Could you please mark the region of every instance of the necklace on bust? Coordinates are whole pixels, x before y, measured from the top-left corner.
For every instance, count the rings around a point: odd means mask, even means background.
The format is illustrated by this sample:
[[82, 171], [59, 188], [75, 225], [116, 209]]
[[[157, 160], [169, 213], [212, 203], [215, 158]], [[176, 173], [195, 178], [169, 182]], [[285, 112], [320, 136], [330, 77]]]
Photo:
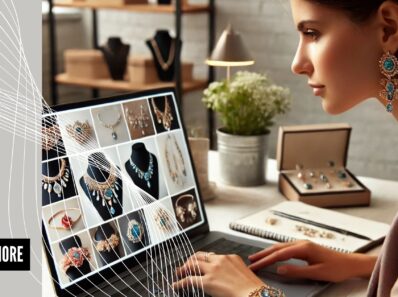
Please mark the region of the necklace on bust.
[[60, 169], [57, 175], [53, 176], [47, 176], [43, 174], [42, 175], [42, 183], [43, 189], [48, 191], [49, 195], [52, 191], [53, 192], [59, 196], [57, 197], [61, 197], [62, 193], [62, 188], [66, 188], [67, 187], [67, 183], [69, 180], [69, 176], [70, 172], [66, 165], [66, 161], [64, 159], [60, 159], [61, 162]]
[[140, 104], [140, 112], [138, 115], [133, 113], [129, 108], [126, 108], [125, 111], [130, 128], [131, 126], [133, 129], [137, 129], [137, 128], [141, 129], [141, 133], [144, 137], [145, 133], [145, 128], [148, 128], [150, 119], [148, 115], [145, 113], [143, 104]]
[[147, 153], [149, 154], [149, 161], [148, 168], [145, 172], [138, 167], [133, 161], [130, 156], [129, 161], [129, 162], [132, 168], [140, 179], [142, 179], [146, 181], [148, 189], [149, 188], [151, 188], [151, 183], [150, 181], [153, 175], [154, 171], [154, 167], [152, 154], [151, 153]]
[[102, 206], [105, 207], [108, 203], [108, 210], [112, 216], [115, 215], [116, 212], [113, 205], [118, 203], [117, 199], [118, 197], [117, 191], [122, 187], [117, 180], [116, 169], [113, 165], [110, 165], [108, 178], [103, 182], [99, 182], [94, 179], [85, 173], [83, 177], [84, 181], [91, 196], [96, 197], [96, 201], [102, 200]]
[[167, 61], [164, 59], [160, 51], [160, 49], [157, 42], [153, 37], [150, 41], [151, 44], [154, 50], [155, 56], [161, 67], [163, 71], [167, 71], [170, 67], [172, 64], [174, 60], [175, 50], [175, 42], [173, 39], [171, 42], [169, 51], [169, 55]]
[[167, 96], [163, 97], [165, 98], [164, 111], [162, 112], [157, 106], [154, 100], [154, 98], [151, 98], [151, 103], [155, 113], [157, 120], [158, 124], [162, 124], [165, 130], [170, 130], [171, 128], [172, 122], [174, 118], [173, 117], [170, 105]]
[[119, 111], [115, 111], [117, 112], [117, 116], [116, 120], [112, 123], [108, 123], [104, 122], [99, 111], [97, 114], [97, 116], [98, 120], [103, 127], [104, 125], [104, 127], [112, 130], [112, 136], [113, 140], [117, 140], [118, 136], [115, 130], [115, 127], [120, 124], [121, 120], [121, 114]]
[[187, 175], [186, 167], [185, 164], [181, 149], [180, 148], [174, 135], [173, 136], [167, 135], [165, 143], [165, 154], [166, 162], [169, 173], [169, 175], [174, 183], [181, 186], [185, 183], [185, 179]]

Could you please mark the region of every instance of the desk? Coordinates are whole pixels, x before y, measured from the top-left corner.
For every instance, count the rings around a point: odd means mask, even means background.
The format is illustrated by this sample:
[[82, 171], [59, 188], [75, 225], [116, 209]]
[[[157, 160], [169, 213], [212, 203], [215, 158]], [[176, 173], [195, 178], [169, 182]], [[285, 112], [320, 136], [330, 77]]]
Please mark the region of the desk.
[[[269, 159], [267, 163], [267, 184], [262, 186], [245, 188], [229, 186], [217, 184], [216, 194], [217, 198], [205, 203], [205, 207], [208, 217], [210, 228], [213, 231], [220, 231], [250, 238], [258, 238], [238, 232], [229, 229], [228, 225], [230, 222], [260, 210], [274, 205], [285, 200], [284, 196], [277, 189], [278, 174], [276, 160]], [[359, 180], [367, 186], [372, 192], [371, 207], [356, 207], [340, 208], [334, 209], [340, 212], [390, 224], [398, 210], [398, 198], [397, 196], [398, 182], [383, 180], [372, 178], [359, 177]], [[325, 297], [340, 297], [347, 296], [354, 297], [365, 296], [368, 282], [368, 280], [360, 279], [355, 279], [332, 285], [320, 296]], [[211, 151], [209, 154], [209, 179], [217, 183], [218, 177], [218, 163], [217, 152]], [[377, 254], [380, 250], [380, 246], [368, 252], [371, 254]], [[259, 239], [265, 242], [271, 242], [264, 239]]]
[[[234, 231], [229, 229], [228, 224], [232, 221], [276, 204], [285, 200], [284, 196], [278, 192], [277, 186], [278, 174], [275, 160], [270, 159], [267, 163], [267, 184], [262, 186], [245, 188], [228, 186], [217, 184], [216, 194], [217, 198], [211, 201], [206, 202], [205, 206], [208, 217], [211, 230], [225, 232], [266, 242], [271, 242], [269, 241]], [[370, 207], [362, 207], [340, 208], [336, 210], [345, 213], [379, 221], [387, 223], [390, 223], [398, 210], [398, 198], [396, 193], [398, 188], [398, 182], [389, 181], [371, 178], [359, 177], [360, 181], [364, 183], [372, 192], [372, 201]], [[360, 297], [365, 296], [368, 280], [356, 279], [333, 285], [320, 296], [325, 297]], [[43, 255], [43, 276], [42, 289], [43, 296], [55, 296], [50, 279], [44, 253]], [[217, 152], [210, 151], [209, 156], [209, 180], [217, 182], [218, 178], [218, 165]], [[377, 254], [381, 248], [379, 247], [369, 252], [371, 254]]]

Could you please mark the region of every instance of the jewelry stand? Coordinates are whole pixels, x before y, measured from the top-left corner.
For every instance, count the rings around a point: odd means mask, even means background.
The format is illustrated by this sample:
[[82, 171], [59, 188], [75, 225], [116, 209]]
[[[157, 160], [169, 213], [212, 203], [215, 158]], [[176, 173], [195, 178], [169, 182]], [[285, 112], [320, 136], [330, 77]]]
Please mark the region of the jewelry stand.
[[[71, 281], [72, 281], [78, 278], [91, 272], [90, 263], [85, 259], [81, 267], [72, 267], [74, 266], [69, 267], [66, 273]], [[78, 248], [82, 247], [82, 243], [80, 238], [78, 237], [80, 236], [73, 236], [69, 238], [64, 240], [59, 243], [59, 247], [63, 255], [65, 255], [69, 249], [74, 247]]]
[[[120, 228], [120, 236], [123, 240], [123, 243], [125, 247], [126, 254], [133, 253], [131, 252], [137, 251], [150, 244], [149, 237], [145, 225], [143, 216], [143, 212], [139, 211], [137, 212], [131, 213], [119, 219], [118, 223]], [[142, 234], [142, 238], [138, 242], [134, 242], [128, 238], [128, 233], [131, 233], [131, 230], [129, 230], [129, 222], [135, 220], [141, 227]]]
[[[117, 233], [109, 223], [106, 223], [106, 224], [99, 226], [96, 231], [94, 237], [97, 242], [100, 241], [105, 241], [110, 238], [112, 234], [114, 234], [119, 235], [115, 233]], [[99, 252], [102, 264], [106, 265], [120, 258], [119, 244], [118, 246], [114, 248], [109, 251], [106, 250]]]
[[[57, 202], [77, 195], [71, 169], [67, 158], [63, 159], [58, 159], [43, 163], [42, 164], [42, 174], [50, 178], [55, 177], [60, 174], [61, 169], [62, 165], [62, 160], [64, 160], [66, 166], [64, 167], [69, 169], [68, 180], [69, 181], [65, 181], [65, 176], [66, 172], [55, 182], [62, 188], [61, 197], [54, 191], [54, 183], [49, 183], [52, 189], [49, 193], [48, 185], [46, 190], [42, 185], [42, 206], [47, 205], [51, 203]], [[66, 186], [61, 185], [61, 178]]]
[[[157, 199], [159, 198], [159, 185], [158, 162], [156, 156], [148, 151], [147, 150], [144, 143], [140, 142], [132, 145], [132, 150], [131, 154], [130, 159], [126, 161], [125, 166], [127, 172], [131, 178], [134, 184]], [[151, 176], [146, 180], [144, 176], [140, 176], [139, 172], [136, 171], [138, 170]], [[149, 172], [150, 162], [151, 157], [152, 155], [152, 176]], [[138, 168], [136, 169], [132, 168], [134, 163]]]
[[[56, 118], [52, 116], [49, 116], [42, 119], [42, 160], [46, 160], [64, 156], [65, 154], [65, 149], [57, 122], [56, 123]], [[47, 150], [46, 148], [47, 145]]]
[[[80, 184], [86, 195], [90, 200], [97, 211], [100, 215], [103, 220], [105, 221], [122, 214], [123, 210], [123, 196], [122, 181], [117, 175], [114, 182], [120, 185], [117, 189], [112, 187], [113, 185], [108, 182], [110, 175], [111, 169], [111, 165], [103, 153], [98, 152], [91, 154], [88, 158], [89, 162], [86, 173], [87, 177], [91, 179], [99, 185], [103, 185], [108, 188], [102, 192], [112, 189], [117, 195], [116, 202], [111, 205], [107, 202], [103, 204], [103, 199], [106, 199], [101, 194], [94, 190], [90, 190], [87, 185], [83, 176], [79, 179]], [[107, 169], [102, 169], [102, 167], [107, 167]], [[113, 197], [110, 199], [112, 200], [115, 198]], [[113, 208], [113, 214], [111, 209]]]
[[154, 37], [146, 41], [146, 43], [150, 50], [151, 51], [159, 79], [162, 81], [173, 81], [175, 72], [174, 70], [176, 54], [181, 52], [182, 43], [180, 39], [178, 42], [175, 38], [172, 38], [167, 30], [157, 30]]
[[110, 37], [105, 45], [100, 47], [99, 48], [103, 54], [105, 60], [109, 70], [112, 79], [117, 80], [123, 80], [126, 69], [128, 57], [130, 49], [130, 45], [123, 44], [119, 37]]

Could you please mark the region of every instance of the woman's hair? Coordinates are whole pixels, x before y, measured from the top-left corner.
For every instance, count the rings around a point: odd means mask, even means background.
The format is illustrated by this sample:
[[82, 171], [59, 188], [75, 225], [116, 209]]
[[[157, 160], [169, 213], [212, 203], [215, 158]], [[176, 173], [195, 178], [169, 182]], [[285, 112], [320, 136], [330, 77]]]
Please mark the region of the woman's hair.
[[[308, 0], [311, 2], [316, 3], [340, 10], [344, 12], [355, 22], [364, 22], [368, 20], [371, 16], [375, 14], [380, 6], [385, 0]], [[394, 0], [394, 1], [398, 3], [398, 0]]]

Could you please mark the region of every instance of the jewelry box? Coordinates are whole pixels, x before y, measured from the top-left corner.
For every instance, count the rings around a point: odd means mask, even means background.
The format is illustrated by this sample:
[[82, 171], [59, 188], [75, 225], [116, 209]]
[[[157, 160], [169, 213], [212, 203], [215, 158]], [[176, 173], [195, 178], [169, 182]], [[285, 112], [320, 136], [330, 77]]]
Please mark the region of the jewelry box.
[[73, 0], [73, 2], [78, 2], [83, 3], [94, 4], [111, 5], [113, 6], [131, 4], [147, 4], [148, 2], [148, 0]]
[[109, 71], [104, 59], [102, 52], [100, 50], [84, 49], [69, 49], [64, 51], [65, 71], [68, 76], [72, 78], [95, 79], [110, 79]]
[[[128, 63], [128, 70], [129, 78], [130, 82], [134, 83], [143, 84], [155, 83], [160, 82], [157, 73], [154, 61], [151, 57], [139, 56], [136, 55], [129, 58]], [[183, 62], [181, 63], [182, 73], [182, 80], [185, 82], [189, 82], [193, 80], [193, 63]]]
[[279, 190], [288, 200], [299, 201], [319, 207], [327, 207], [369, 205], [371, 192], [346, 168], [351, 127], [347, 124], [327, 124], [280, 127], [279, 132], [277, 150], [277, 164], [279, 172]]

